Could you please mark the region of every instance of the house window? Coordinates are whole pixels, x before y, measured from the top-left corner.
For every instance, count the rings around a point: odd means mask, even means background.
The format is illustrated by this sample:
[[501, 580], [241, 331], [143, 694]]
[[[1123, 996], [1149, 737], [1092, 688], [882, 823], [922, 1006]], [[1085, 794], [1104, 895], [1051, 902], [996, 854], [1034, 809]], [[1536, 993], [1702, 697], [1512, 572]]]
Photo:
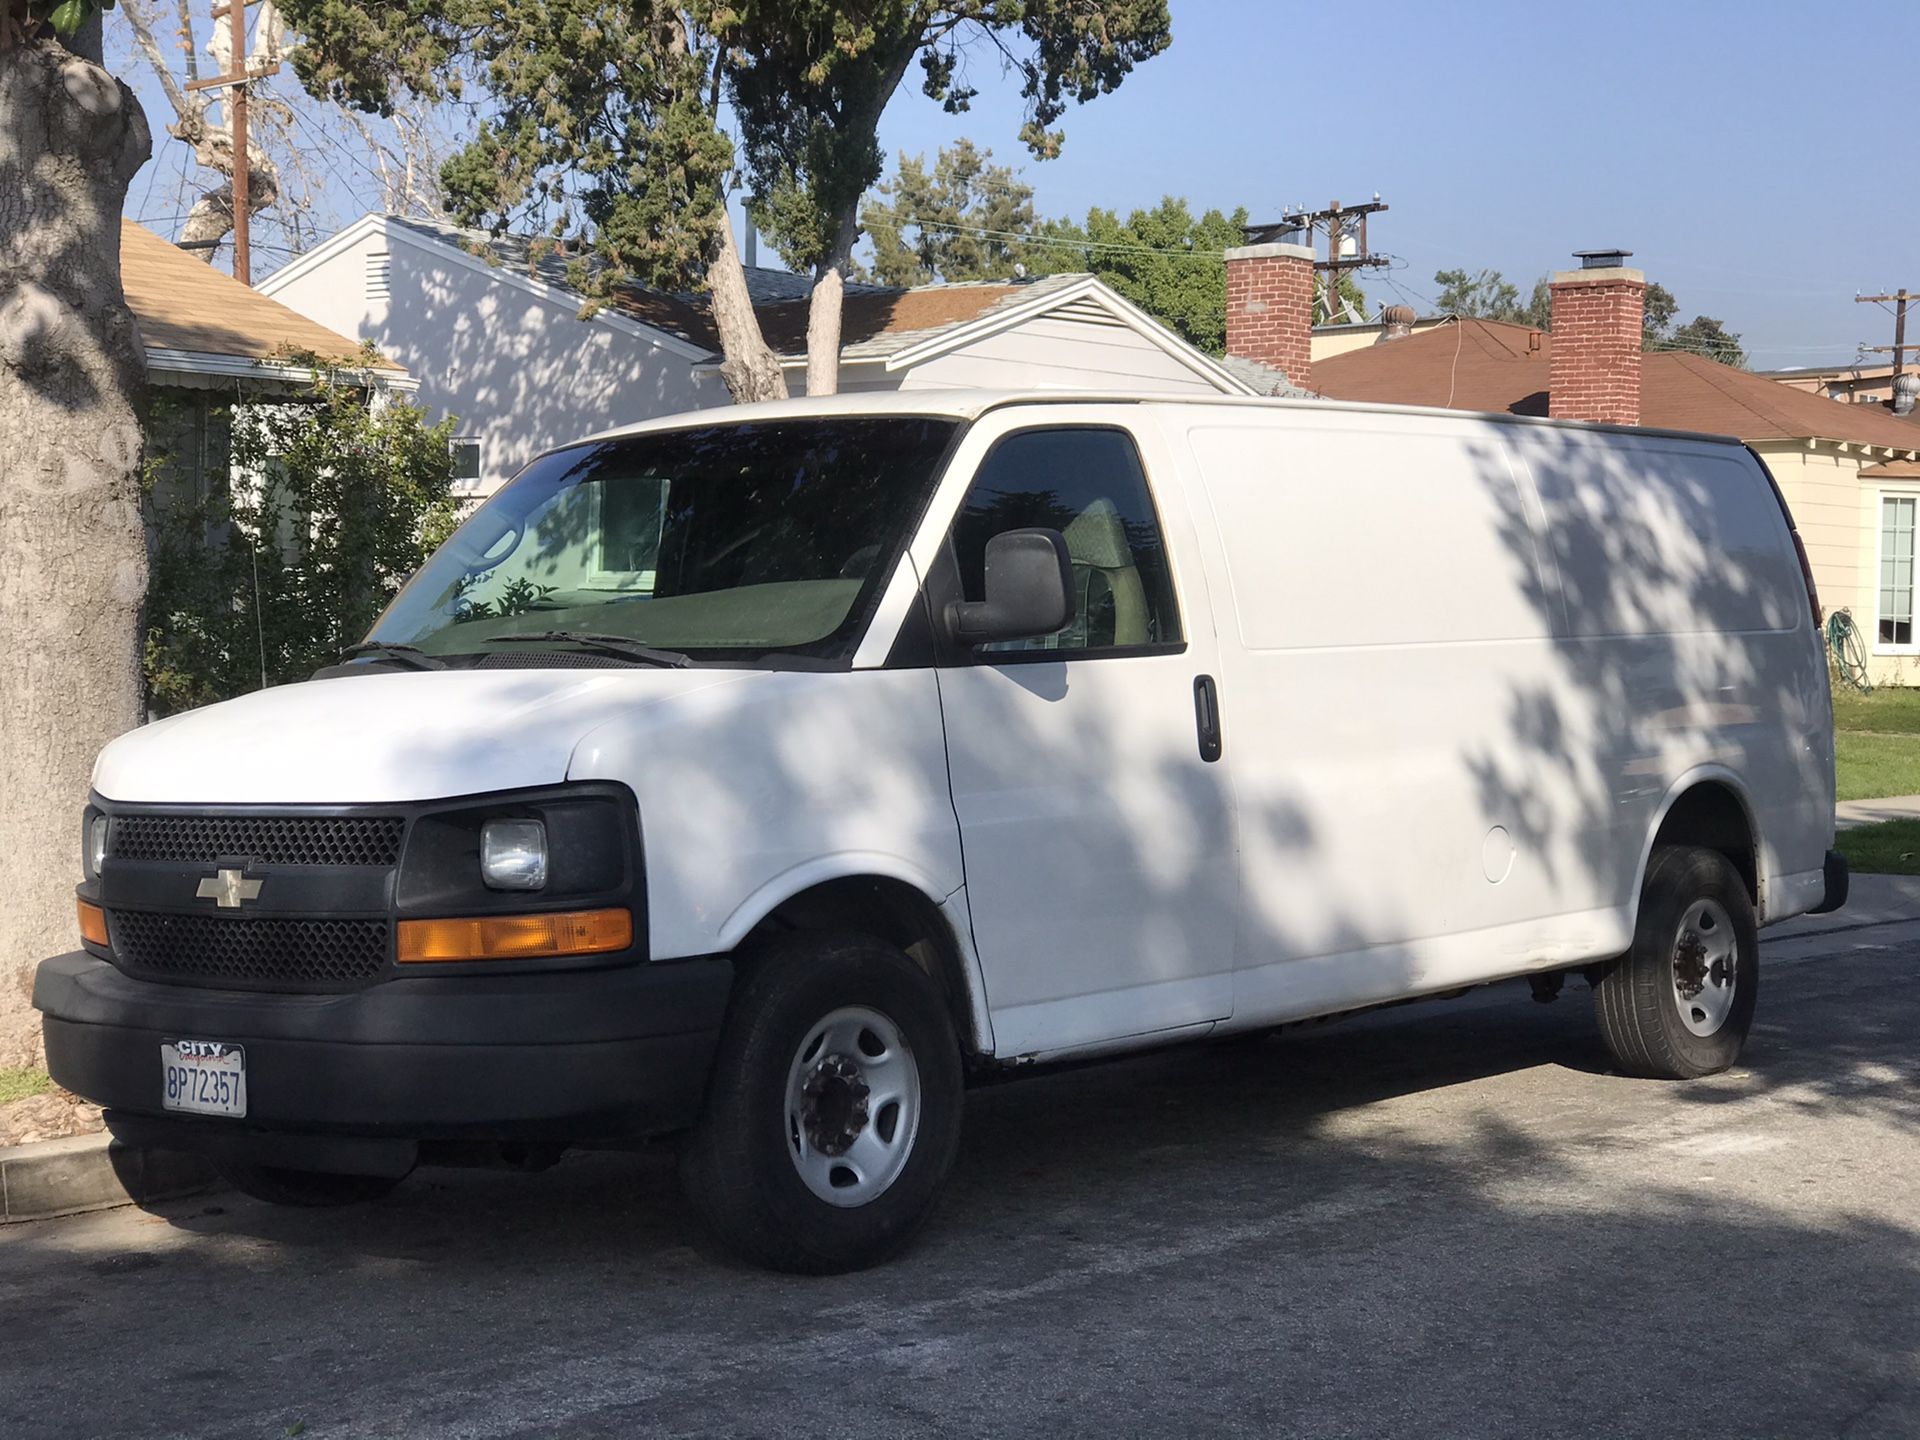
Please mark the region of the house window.
[[457, 483], [465, 482], [469, 484], [479, 481], [481, 473], [481, 442], [478, 438], [460, 437], [450, 440], [450, 448], [453, 462], [452, 479]]
[[593, 500], [594, 532], [598, 536], [588, 580], [590, 587], [653, 592], [661, 539], [666, 524], [669, 483], [665, 478], [637, 477], [619, 484], [595, 483], [590, 487]]
[[1878, 640], [1881, 645], [1906, 646], [1913, 644], [1914, 548], [1917, 498], [1888, 496], [1882, 499], [1878, 607]]

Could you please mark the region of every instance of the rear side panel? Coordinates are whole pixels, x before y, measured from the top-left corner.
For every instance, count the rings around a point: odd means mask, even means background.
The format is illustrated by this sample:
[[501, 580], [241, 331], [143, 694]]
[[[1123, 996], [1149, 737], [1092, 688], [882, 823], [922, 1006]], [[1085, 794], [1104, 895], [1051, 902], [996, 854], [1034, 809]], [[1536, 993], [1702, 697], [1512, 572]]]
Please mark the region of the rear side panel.
[[1817, 901], [1823, 857], [1832, 835], [1833, 767], [1830, 704], [1824, 665], [1785, 513], [1763, 468], [1738, 446], [1512, 426], [1507, 440], [1539, 500], [1542, 540], [1562, 596], [1561, 657], [1555, 683], [1575, 746], [1598, 763], [1602, 785], [1591, 795], [1597, 853], [1607, 858], [1593, 878], [1611, 891], [1634, 887], [1660, 815], [1684, 784], [1713, 776], [1739, 793], [1758, 830], [1762, 919], [1779, 920]]
[[1790, 539], [1760, 471], [1733, 445], [1417, 414], [1161, 408], [1191, 474], [1223, 647], [1220, 703], [1240, 822], [1245, 913], [1236, 944], [1235, 1027], [1326, 1011], [1618, 954], [1629, 943], [1645, 856], [1664, 809], [1690, 783], [1713, 778], [1741, 796], [1758, 823], [1768, 918], [1815, 902], [1786, 879], [1819, 871], [1831, 824], [1831, 746], [1824, 681]]
[[1218, 598], [1223, 657], [1220, 705], [1242, 836], [1244, 918], [1238, 938], [1234, 1024], [1252, 1024], [1424, 993], [1622, 949], [1629, 921], [1620, 886], [1593, 879], [1611, 867], [1591, 844], [1589, 797], [1604, 793], [1596, 765], [1563, 742], [1566, 703], [1556, 687], [1560, 598], [1538, 541], [1531, 494], [1502, 442], [1502, 425], [1447, 416], [1328, 411], [1210, 411], [1169, 409], [1195, 473], [1196, 508], [1207, 510], [1209, 585]]

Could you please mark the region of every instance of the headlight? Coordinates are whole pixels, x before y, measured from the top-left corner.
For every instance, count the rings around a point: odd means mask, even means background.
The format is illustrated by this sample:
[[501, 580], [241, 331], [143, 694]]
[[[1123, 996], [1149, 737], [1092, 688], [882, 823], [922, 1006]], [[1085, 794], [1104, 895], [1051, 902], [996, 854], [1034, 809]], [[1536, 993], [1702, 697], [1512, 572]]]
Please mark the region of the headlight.
[[105, 815], [95, 815], [89, 824], [85, 859], [88, 878], [100, 878], [106, 852], [109, 820]]
[[544, 888], [548, 877], [548, 850], [545, 824], [538, 820], [489, 820], [481, 830], [481, 876], [488, 887], [501, 890], [529, 891]]

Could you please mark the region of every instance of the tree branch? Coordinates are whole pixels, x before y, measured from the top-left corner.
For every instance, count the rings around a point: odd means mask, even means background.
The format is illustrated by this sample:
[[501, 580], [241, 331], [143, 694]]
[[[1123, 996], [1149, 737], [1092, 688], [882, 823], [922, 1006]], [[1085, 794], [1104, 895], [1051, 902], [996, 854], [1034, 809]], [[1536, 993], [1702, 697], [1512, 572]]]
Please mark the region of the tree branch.
[[[136, 43], [145, 56], [179, 122], [184, 126], [193, 121], [203, 121], [205, 102], [195, 101], [174, 76], [152, 29], [153, 18], [144, 0], [123, 0], [121, 8], [132, 30]], [[190, 28], [183, 48], [189, 57], [189, 76], [193, 72]]]

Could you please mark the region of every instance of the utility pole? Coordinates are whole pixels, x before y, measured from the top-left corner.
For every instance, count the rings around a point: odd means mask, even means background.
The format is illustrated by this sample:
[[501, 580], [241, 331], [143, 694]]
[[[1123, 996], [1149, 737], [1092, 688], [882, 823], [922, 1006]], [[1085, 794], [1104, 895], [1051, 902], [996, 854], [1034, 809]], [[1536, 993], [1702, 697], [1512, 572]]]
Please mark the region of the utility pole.
[[1895, 303], [1895, 323], [1894, 344], [1890, 346], [1861, 347], [1867, 353], [1892, 353], [1892, 380], [1897, 381], [1903, 373], [1905, 354], [1908, 350], [1920, 350], [1920, 342], [1909, 346], [1905, 339], [1906, 320], [1909, 301], [1920, 298], [1903, 287], [1897, 293], [1856, 296], [1856, 303]]
[[[1339, 278], [1348, 270], [1365, 267], [1380, 267], [1390, 263], [1388, 256], [1372, 254], [1367, 247], [1367, 217], [1389, 209], [1376, 192], [1370, 203], [1348, 207], [1333, 199], [1325, 209], [1313, 211], [1297, 210], [1284, 214], [1279, 223], [1249, 226], [1245, 232], [1247, 244], [1270, 243], [1305, 234], [1305, 244], [1313, 245], [1315, 233], [1324, 229], [1327, 239], [1327, 260], [1315, 262], [1314, 269], [1325, 276], [1325, 320], [1330, 323], [1339, 315]], [[1349, 236], [1355, 238], [1355, 254], [1344, 256], [1340, 253], [1342, 238]]]
[[229, 24], [230, 72], [226, 75], [188, 82], [185, 88], [190, 91], [228, 89], [227, 105], [233, 157], [232, 196], [233, 205], [234, 277], [251, 287], [250, 240], [250, 168], [248, 80], [278, 72], [277, 62], [255, 74], [248, 65], [246, 27], [246, 0], [226, 0], [225, 4], [215, 3], [211, 14], [216, 24], [223, 19]]

